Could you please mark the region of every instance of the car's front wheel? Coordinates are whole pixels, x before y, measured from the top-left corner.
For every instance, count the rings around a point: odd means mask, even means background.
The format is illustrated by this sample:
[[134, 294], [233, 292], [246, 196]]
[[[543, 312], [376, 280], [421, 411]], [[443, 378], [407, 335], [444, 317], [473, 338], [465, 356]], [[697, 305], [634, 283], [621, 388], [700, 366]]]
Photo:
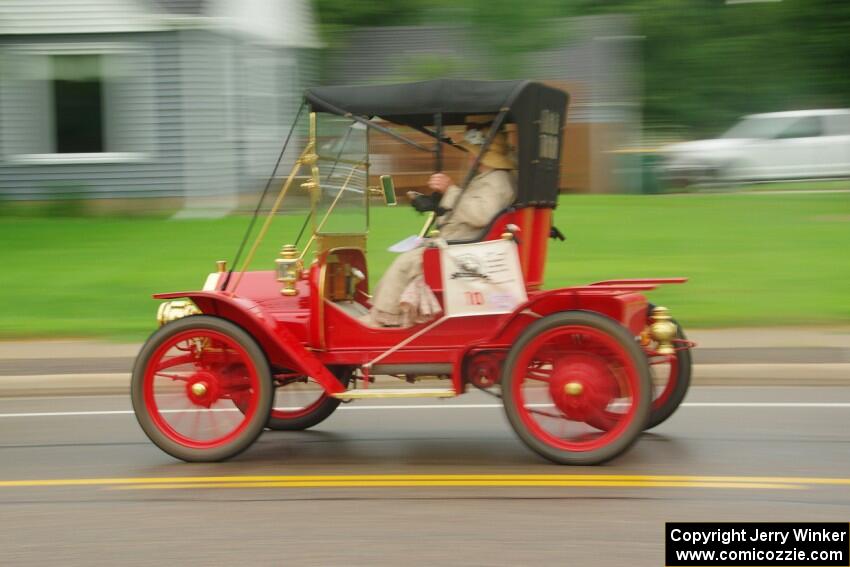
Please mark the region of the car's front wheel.
[[265, 428], [273, 400], [273, 389], [269, 367], [264, 353], [251, 336], [233, 323], [216, 317], [199, 315], [184, 318], [165, 325], [152, 335], [142, 349], [134, 366], [131, 383], [131, 399], [138, 422], [148, 437], [162, 450], [177, 458], [187, 461], [219, 461], [235, 456], [251, 445]]

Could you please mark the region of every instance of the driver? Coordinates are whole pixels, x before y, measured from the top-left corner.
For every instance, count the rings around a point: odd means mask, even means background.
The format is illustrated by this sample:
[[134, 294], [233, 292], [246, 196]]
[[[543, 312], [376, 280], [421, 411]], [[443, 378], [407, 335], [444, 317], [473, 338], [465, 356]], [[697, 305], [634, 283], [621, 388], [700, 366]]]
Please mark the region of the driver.
[[[477, 238], [498, 213], [512, 204], [516, 193], [514, 175], [515, 164], [510, 154], [505, 132], [498, 132], [480, 162], [479, 171], [464, 191], [445, 173], [435, 173], [429, 178], [428, 186], [433, 192], [428, 196], [413, 192], [408, 193], [415, 209], [421, 212], [434, 211], [437, 216], [436, 226], [445, 240], [471, 240]], [[362, 320], [370, 326], [408, 326], [428, 320], [439, 312], [440, 307], [432, 291], [426, 286], [422, 277], [422, 258], [424, 249], [420, 247], [400, 254], [387, 270], [375, 288], [372, 309]], [[467, 129], [459, 145], [468, 151], [470, 167], [478, 155], [487, 137], [494, 115], [476, 115], [467, 117]]]

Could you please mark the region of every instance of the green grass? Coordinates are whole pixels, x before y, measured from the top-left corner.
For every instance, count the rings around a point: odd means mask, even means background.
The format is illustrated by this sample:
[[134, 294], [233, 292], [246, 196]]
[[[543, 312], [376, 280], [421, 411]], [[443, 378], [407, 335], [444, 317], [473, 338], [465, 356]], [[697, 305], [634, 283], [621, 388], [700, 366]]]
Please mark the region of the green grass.
[[[563, 286], [610, 278], [688, 275], [692, 280], [683, 286], [666, 286], [651, 293], [652, 300], [665, 304], [688, 327], [759, 325], [850, 324], [850, 198], [847, 194], [787, 195], [751, 195], [721, 194], [673, 196], [564, 196], [554, 222], [568, 236], [565, 243], [550, 241], [546, 287]], [[97, 336], [120, 340], [139, 340], [153, 329], [156, 303], [149, 298], [153, 292], [198, 289], [217, 259], [231, 259], [247, 222], [246, 216], [217, 220], [91, 219], [0, 218], [0, 290], [0, 333], [1, 337]], [[385, 250], [388, 245], [418, 230], [422, 219], [408, 207], [392, 209], [373, 207], [370, 240], [370, 268], [373, 274], [381, 274], [394, 256]], [[284, 216], [275, 223], [254, 264], [254, 269], [269, 269], [280, 244], [291, 239], [302, 219]]]
[[829, 179], [827, 180], [774, 181], [769, 181], [715, 186], [709, 185], [702, 187], [694, 185], [690, 190], [695, 192], [702, 191], [728, 192], [739, 191], [762, 192], [763, 191], [823, 191], [850, 190], [850, 179]]

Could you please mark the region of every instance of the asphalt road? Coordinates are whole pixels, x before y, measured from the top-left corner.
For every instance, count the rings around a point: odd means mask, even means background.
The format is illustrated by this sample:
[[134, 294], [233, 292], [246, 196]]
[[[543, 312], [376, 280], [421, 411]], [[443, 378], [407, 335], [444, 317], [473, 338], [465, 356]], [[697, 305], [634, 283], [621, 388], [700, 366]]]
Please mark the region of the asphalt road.
[[637, 565], [662, 566], [664, 521], [848, 521], [850, 517], [850, 388], [817, 388], [695, 388], [678, 413], [655, 431], [645, 434], [630, 452], [604, 467], [562, 468], [539, 459], [515, 438], [495, 400], [478, 393], [447, 401], [413, 400], [369, 401], [345, 406], [314, 431], [298, 433], [266, 432], [255, 446], [232, 462], [188, 465], [174, 460], [149, 443], [135, 423], [126, 396], [0, 399], [0, 565]]

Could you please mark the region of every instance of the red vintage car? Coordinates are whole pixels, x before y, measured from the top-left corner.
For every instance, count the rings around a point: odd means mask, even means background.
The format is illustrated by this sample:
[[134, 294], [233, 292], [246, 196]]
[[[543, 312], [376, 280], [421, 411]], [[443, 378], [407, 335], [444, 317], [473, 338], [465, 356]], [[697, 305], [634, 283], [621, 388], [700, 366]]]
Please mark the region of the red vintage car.
[[[406, 84], [308, 89], [286, 144], [301, 138], [304, 148], [294, 161], [251, 246], [246, 247], [256, 214], [230, 270], [221, 260], [201, 290], [158, 294], [160, 327], [143, 346], [132, 372], [132, 402], [139, 424], [151, 440], [164, 451], [185, 461], [216, 461], [232, 457], [249, 447], [265, 429], [300, 430], [320, 424], [344, 401], [392, 397], [454, 397], [474, 388], [502, 398], [509, 423], [529, 447], [554, 462], [573, 465], [599, 464], [624, 452], [644, 430], [666, 420], [682, 401], [690, 383], [691, 345], [665, 308], [651, 306], [644, 294], [659, 285], [685, 282], [685, 278], [625, 279], [543, 290], [542, 286], [549, 238], [563, 238], [551, 221], [558, 202], [558, 178], [568, 94], [536, 82], [439, 80]], [[516, 147], [518, 188], [516, 201], [470, 242], [445, 242], [427, 221], [420, 234], [425, 280], [445, 309], [441, 316], [409, 328], [375, 328], [360, 321], [370, 308], [369, 277], [366, 253], [370, 195], [380, 194], [388, 204], [396, 203], [391, 177], [381, 176], [381, 187], [369, 188], [369, 135], [388, 135], [433, 155], [435, 172], [441, 169], [442, 152], [455, 144], [447, 133], [471, 115], [495, 115], [482, 154], [502, 127], [509, 129]], [[284, 245], [277, 259], [265, 259], [271, 270], [248, 270], [274, 219], [293, 223], [292, 209], [307, 209], [297, 242]], [[438, 388], [417, 386], [423, 379], [437, 380]], [[399, 388], [386, 387], [390, 377], [400, 378]], [[503, 279], [488, 277], [487, 269], [498, 271]], [[467, 183], [479, 166], [477, 159], [466, 178]], [[423, 133], [433, 140], [433, 145], [421, 143]]]

